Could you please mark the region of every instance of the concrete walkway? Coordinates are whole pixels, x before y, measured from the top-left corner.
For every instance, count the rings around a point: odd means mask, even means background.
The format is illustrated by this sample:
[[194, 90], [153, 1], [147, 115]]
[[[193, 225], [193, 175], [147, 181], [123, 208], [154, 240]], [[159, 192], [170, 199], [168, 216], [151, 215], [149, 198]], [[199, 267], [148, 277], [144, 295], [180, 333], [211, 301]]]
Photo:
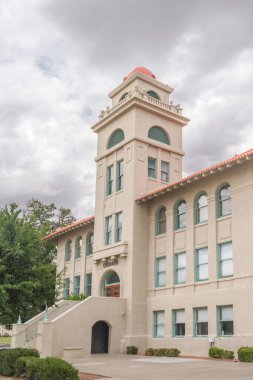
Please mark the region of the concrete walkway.
[[82, 372], [87, 373], [102, 375], [109, 377], [113, 380], [167, 380], [171, 379], [178, 380], [212, 380], [216, 379], [227, 380], [253, 380], [253, 363], [244, 363], [229, 361], [210, 360], [198, 359], [172, 358], [164, 358], [156, 357], [148, 358], [143, 356], [121, 355], [93, 355], [88, 357], [79, 359], [74, 359], [70, 361], [74, 366]]

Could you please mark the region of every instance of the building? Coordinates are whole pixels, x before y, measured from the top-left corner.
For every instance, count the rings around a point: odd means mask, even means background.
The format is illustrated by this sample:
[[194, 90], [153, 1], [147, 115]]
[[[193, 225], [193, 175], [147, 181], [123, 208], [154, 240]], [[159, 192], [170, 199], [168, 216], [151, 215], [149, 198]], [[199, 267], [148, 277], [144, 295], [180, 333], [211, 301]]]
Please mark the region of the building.
[[109, 94], [113, 105], [100, 113], [98, 122], [91, 128], [98, 136], [96, 163], [96, 198], [95, 215], [53, 232], [47, 238], [53, 240], [58, 248], [58, 272], [66, 266], [65, 297], [70, 293], [85, 293], [91, 297], [81, 302], [62, 301], [57, 310], [53, 307], [49, 311], [49, 322], [41, 315], [23, 325], [15, 325], [13, 345], [27, 345], [36, 346], [42, 354], [75, 357], [93, 353], [107, 352], [111, 353], [124, 352], [127, 345], [136, 345], [142, 353], [146, 347], [177, 347], [183, 354], [207, 356], [211, 340], [217, 346], [235, 350], [242, 346], [253, 345], [253, 253], [253, 149], [182, 179], [182, 133], [189, 120], [183, 116], [180, 105], [174, 105], [170, 98], [173, 89], [157, 80], [149, 70], [138, 67], [129, 74], [120, 85]]

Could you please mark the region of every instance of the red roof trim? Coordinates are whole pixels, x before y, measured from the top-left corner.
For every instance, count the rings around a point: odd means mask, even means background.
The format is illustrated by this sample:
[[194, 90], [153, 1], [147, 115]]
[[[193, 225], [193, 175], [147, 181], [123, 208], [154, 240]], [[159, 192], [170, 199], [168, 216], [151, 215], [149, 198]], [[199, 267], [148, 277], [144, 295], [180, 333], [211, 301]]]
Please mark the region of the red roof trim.
[[63, 234], [69, 232], [69, 231], [83, 226], [84, 225], [94, 222], [95, 218], [95, 216], [91, 216], [86, 218], [85, 218], [68, 225], [64, 227], [60, 228], [53, 232], [47, 235], [45, 238], [47, 240], [51, 239], [55, 237]]
[[233, 157], [214, 165], [197, 172], [186, 177], [179, 181], [177, 181], [168, 185], [166, 185], [160, 188], [142, 195], [135, 200], [139, 203], [140, 203], [152, 198], [160, 195], [167, 191], [169, 191], [178, 186], [178, 185], [182, 185], [186, 183], [192, 179], [196, 177], [201, 176], [204, 174], [209, 175], [207, 174], [212, 174], [211, 172], [219, 168], [227, 165], [236, 163], [242, 159], [253, 155], [253, 149], [250, 149], [238, 155], [233, 156]]

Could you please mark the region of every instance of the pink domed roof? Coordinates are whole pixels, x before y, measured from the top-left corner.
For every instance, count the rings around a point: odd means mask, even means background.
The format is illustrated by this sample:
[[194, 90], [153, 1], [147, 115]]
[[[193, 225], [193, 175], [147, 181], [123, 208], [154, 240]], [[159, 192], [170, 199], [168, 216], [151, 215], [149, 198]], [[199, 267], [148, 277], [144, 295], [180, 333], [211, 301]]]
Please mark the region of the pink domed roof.
[[139, 73], [146, 75], [154, 79], [156, 79], [156, 77], [151, 71], [144, 67], [137, 67], [133, 69], [128, 75], [124, 77], [124, 81], [128, 79], [129, 77], [138, 72]]

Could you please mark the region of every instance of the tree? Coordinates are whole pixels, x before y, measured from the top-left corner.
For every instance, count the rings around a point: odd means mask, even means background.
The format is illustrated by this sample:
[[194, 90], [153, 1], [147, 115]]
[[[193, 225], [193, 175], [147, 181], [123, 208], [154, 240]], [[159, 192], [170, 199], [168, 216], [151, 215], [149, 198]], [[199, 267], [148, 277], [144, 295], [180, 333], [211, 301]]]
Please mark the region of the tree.
[[54, 227], [57, 228], [65, 226], [72, 223], [76, 220], [73, 216], [71, 211], [69, 208], [65, 208], [61, 207], [58, 211], [56, 215], [56, 220], [54, 224]]
[[25, 212], [26, 218], [45, 234], [50, 233], [54, 229], [68, 225], [76, 220], [72, 214], [71, 210], [69, 208], [65, 208], [61, 207], [58, 210], [54, 203], [45, 204], [37, 199], [33, 199], [27, 202], [27, 206]]
[[[55, 250], [53, 245], [44, 239], [46, 233], [52, 230], [56, 208], [54, 204], [44, 205], [37, 200], [31, 200], [27, 206], [27, 210], [22, 211], [16, 203], [12, 203], [3, 209], [0, 209], [0, 324], [10, 324], [16, 322], [20, 313], [23, 321], [27, 320], [43, 310], [46, 302], [49, 306], [54, 304], [56, 295], [56, 283], [62, 284], [61, 274], [56, 278]], [[70, 210], [66, 213], [67, 217], [71, 214]], [[62, 223], [65, 220], [63, 214]]]

